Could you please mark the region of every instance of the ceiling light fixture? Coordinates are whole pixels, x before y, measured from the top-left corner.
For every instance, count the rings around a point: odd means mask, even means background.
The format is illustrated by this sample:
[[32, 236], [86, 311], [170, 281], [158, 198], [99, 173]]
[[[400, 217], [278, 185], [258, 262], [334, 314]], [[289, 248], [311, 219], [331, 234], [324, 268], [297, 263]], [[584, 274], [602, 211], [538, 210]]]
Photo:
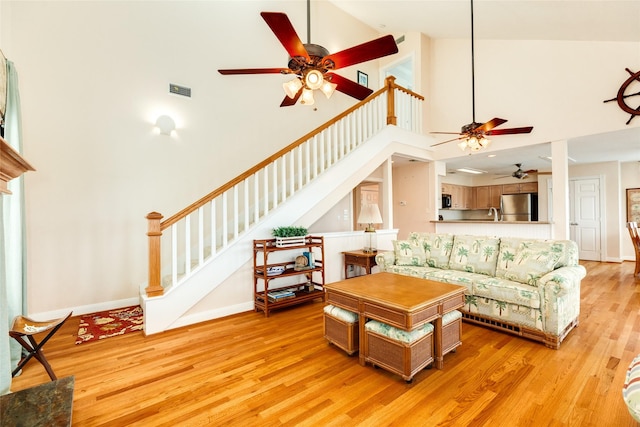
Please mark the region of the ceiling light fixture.
[[483, 174], [488, 172], [486, 171], [480, 170], [472, 168], [459, 168], [455, 170], [457, 171], [472, 174]]
[[485, 137], [481, 134], [472, 134], [467, 137], [459, 142], [458, 146], [462, 151], [466, 151], [468, 149], [471, 151], [478, 151], [482, 149], [487, 147], [491, 142], [490, 140]]

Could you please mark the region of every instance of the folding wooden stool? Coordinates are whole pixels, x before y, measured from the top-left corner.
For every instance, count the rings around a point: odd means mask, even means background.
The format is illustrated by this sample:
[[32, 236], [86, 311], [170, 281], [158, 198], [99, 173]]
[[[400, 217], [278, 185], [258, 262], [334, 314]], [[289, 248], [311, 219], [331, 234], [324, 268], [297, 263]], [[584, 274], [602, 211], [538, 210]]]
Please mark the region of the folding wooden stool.
[[[23, 316], [15, 316], [9, 335], [21, 344], [27, 353], [20, 361], [17, 367], [12, 372], [12, 377], [18, 374], [18, 373], [33, 356], [43, 365], [52, 381], [57, 379], [42, 350], [43, 347], [48, 341], [60, 328], [72, 314], [71, 311], [66, 317], [42, 322], [33, 320]], [[34, 335], [46, 332], [48, 333], [39, 343], [35, 340]], [[28, 343], [24, 338], [28, 338]]]

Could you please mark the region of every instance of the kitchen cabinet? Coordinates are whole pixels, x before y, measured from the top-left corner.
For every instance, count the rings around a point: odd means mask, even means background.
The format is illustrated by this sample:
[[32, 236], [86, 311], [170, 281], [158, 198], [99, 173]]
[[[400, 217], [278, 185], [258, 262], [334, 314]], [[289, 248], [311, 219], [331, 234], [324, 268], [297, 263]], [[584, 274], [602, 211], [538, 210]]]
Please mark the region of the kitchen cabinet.
[[500, 202], [500, 196], [503, 194], [502, 185], [494, 185], [490, 186], [481, 186], [475, 187], [475, 201], [474, 205], [473, 205], [475, 209], [488, 209], [491, 207], [499, 208]]
[[524, 183], [505, 184], [501, 187], [503, 187], [503, 194], [510, 194], [531, 193], [538, 193], [538, 182], [526, 182]]

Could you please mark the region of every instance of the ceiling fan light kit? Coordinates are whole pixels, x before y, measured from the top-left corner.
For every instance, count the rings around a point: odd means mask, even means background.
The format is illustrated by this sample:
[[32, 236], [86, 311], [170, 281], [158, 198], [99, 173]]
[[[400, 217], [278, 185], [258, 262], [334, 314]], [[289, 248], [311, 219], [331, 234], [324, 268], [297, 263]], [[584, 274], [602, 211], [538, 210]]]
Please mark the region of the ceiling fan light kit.
[[432, 147], [454, 141], [460, 141], [457, 145], [463, 151], [469, 150], [471, 152], [475, 152], [487, 147], [491, 142], [485, 136], [527, 133], [532, 132], [533, 126], [505, 129], [493, 129], [496, 127], [508, 121], [500, 118], [495, 118], [485, 123], [477, 123], [475, 119], [475, 79], [474, 36], [474, 15], [473, 0], [470, 0], [471, 20], [471, 62], [472, 92], [472, 123], [462, 126], [461, 132], [430, 132], [433, 134], [450, 134], [459, 135], [458, 137], [435, 144], [431, 145]]

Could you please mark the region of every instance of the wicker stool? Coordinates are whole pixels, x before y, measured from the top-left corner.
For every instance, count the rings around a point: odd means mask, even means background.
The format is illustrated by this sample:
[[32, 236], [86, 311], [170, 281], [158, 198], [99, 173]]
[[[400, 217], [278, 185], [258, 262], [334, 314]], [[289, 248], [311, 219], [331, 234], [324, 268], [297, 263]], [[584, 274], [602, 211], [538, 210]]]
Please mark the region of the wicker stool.
[[358, 351], [359, 343], [359, 335], [358, 314], [332, 305], [326, 305], [324, 308], [324, 337], [331, 343], [345, 351], [350, 356]]
[[455, 310], [445, 314], [442, 318], [443, 329], [442, 332], [442, 356], [450, 352], [455, 352], [458, 346], [462, 344], [461, 340], [462, 318], [462, 312]]
[[365, 355], [365, 360], [396, 374], [401, 375], [405, 381], [411, 382], [415, 374], [434, 362], [433, 347], [433, 334], [434, 328], [431, 323], [426, 323], [422, 326], [412, 331], [405, 331], [371, 319], [365, 325], [364, 349]]

